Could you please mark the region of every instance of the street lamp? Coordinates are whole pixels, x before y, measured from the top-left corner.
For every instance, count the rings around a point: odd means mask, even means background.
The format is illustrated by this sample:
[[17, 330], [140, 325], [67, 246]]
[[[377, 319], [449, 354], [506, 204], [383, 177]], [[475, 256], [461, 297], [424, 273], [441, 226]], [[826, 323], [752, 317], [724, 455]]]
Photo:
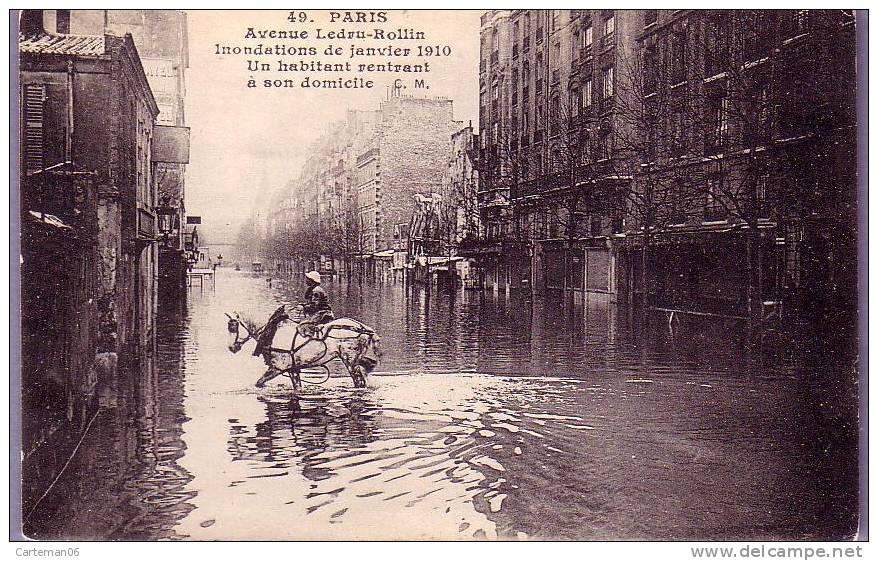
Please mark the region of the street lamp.
[[176, 216], [174, 207], [156, 207], [156, 214], [158, 218], [158, 226], [164, 245], [169, 245], [171, 232], [174, 230], [174, 223]]

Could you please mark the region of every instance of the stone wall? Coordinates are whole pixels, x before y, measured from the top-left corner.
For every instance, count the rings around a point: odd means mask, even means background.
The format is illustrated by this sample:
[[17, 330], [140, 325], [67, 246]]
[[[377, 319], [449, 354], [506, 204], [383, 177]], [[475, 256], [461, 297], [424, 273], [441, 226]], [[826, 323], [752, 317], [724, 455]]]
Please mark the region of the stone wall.
[[379, 126], [380, 182], [377, 197], [378, 201], [377, 224], [377, 251], [394, 246], [394, 226], [398, 224], [408, 225], [415, 209], [414, 194], [418, 193], [428, 195], [441, 190], [442, 174], [446, 170], [451, 149], [451, 135], [459, 128], [452, 118], [452, 101], [443, 99], [426, 99], [395, 97], [383, 103], [381, 109], [382, 120]]

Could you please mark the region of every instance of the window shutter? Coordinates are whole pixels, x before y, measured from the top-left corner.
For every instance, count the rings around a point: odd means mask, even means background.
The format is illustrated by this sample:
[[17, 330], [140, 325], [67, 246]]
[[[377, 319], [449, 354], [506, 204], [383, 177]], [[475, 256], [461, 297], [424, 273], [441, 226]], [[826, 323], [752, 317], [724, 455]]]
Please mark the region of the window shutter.
[[24, 86], [24, 121], [23, 126], [24, 166], [27, 173], [32, 173], [44, 169], [45, 154], [44, 149], [44, 106], [46, 98], [46, 86], [41, 84], [29, 84]]

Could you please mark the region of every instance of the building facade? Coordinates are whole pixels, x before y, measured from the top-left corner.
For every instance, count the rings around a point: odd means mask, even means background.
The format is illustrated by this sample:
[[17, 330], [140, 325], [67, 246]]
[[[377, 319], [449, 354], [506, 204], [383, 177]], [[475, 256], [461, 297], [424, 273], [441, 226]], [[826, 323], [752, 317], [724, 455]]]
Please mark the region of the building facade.
[[[47, 32], [43, 11], [24, 11], [19, 34], [22, 150], [21, 157], [22, 223], [27, 235], [22, 238], [23, 406], [37, 422], [24, 433], [25, 500], [40, 490], [67, 456], [69, 440], [85, 429], [97, 406], [94, 387], [115, 385], [118, 364], [136, 371], [142, 361], [150, 361], [154, 350], [156, 263], [156, 203], [151, 156], [153, 126], [158, 110], [131, 36], [89, 35]], [[55, 235], [51, 242], [33, 234], [33, 221], [43, 230], [54, 228], [69, 241]], [[68, 21], [53, 24], [66, 32]]]
[[614, 204], [614, 194], [630, 180], [618, 165], [623, 156], [612, 141], [618, 129], [626, 126], [617, 117], [616, 89], [622, 75], [630, 71], [628, 64], [634, 48], [634, 11], [594, 10], [520, 10], [488, 12], [482, 19], [482, 59], [480, 68], [482, 157], [483, 167], [481, 197], [488, 244], [483, 248], [489, 268], [488, 284], [499, 290], [531, 288], [536, 291], [551, 289], [616, 293], [616, 236], [620, 231], [620, 215]]
[[[480, 288], [482, 284], [482, 274], [477, 261], [471, 255], [463, 256], [468, 248], [483, 235], [478, 202], [479, 166], [478, 136], [470, 123], [453, 134], [451, 138], [451, 151], [446, 172], [442, 175], [442, 186], [440, 192], [440, 245], [438, 255], [448, 258], [447, 268], [453, 273], [450, 281], [468, 288]], [[450, 261], [456, 257], [462, 257], [459, 261]]]
[[837, 303], [849, 301], [857, 286], [852, 276], [855, 266], [839, 266], [856, 252], [856, 110], [855, 25], [853, 14], [844, 11], [802, 10], [645, 10], [637, 13], [638, 80], [628, 93], [634, 141], [626, 141], [635, 183], [628, 201], [625, 253], [628, 299], [642, 300], [659, 307], [746, 316], [758, 321], [789, 311], [801, 315], [803, 301], [822, 302], [829, 291]]
[[581, 10], [494, 10], [482, 16], [480, 76], [480, 211], [485, 235], [473, 249], [484, 271], [486, 288], [602, 292], [623, 301], [728, 315], [776, 313], [794, 292], [813, 296], [820, 284], [853, 286], [850, 267], [839, 266], [841, 255], [854, 249], [856, 121], [855, 21], [852, 14], [843, 11]]
[[415, 195], [429, 196], [439, 192], [451, 149], [451, 136], [460, 126], [453, 121], [452, 101], [440, 98], [430, 99], [394, 95], [382, 103], [376, 115], [376, 125], [371, 140], [356, 157], [355, 187], [365, 253], [371, 255], [367, 260], [367, 272], [381, 279], [402, 279], [401, 263], [408, 260], [392, 257], [396, 253], [408, 251], [407, 235], [417, 205]]
[[461, 124], [453, 121], [451, 100], [417, 98], [395, 95], [385, 100], [376, 111], [349, 111], [344, 121], [329, 124], [326, 132], [310, 148], [299, 176], [276, 193], [269, 216], [266, 252], [285, 267], [295, 269], [318, 268], [326, 274], [353, 275], [388, 280], [402, 280], [408, 267], [409, 230], [416, 206], [415, 195], [440, 193], [452, 150], [452, 134], [461, 130]]

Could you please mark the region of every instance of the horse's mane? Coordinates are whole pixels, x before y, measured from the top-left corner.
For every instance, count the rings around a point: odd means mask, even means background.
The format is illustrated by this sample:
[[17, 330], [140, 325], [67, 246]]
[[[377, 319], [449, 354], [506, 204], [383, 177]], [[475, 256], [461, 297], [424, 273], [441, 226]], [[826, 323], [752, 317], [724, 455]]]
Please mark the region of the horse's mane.
[[250, 316], [242, 313], [238, 313], [237, 318], [244, 326], [250, 334], [257, 335], [261, 328], [259, 324]]

